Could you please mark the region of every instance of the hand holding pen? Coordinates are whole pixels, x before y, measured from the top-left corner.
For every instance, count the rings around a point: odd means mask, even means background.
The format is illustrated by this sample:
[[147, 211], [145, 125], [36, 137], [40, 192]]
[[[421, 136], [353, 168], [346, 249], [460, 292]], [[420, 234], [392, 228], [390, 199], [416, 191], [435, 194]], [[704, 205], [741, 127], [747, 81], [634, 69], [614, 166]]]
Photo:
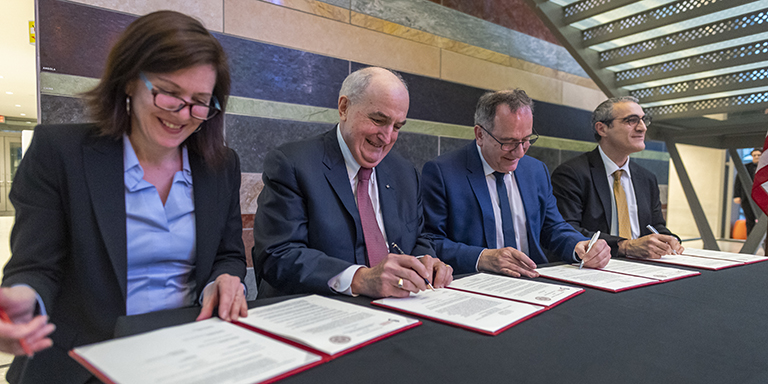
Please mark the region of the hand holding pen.
[[[402, 250], [396, 243], [392, 242], [391, 245], [392, 245], [392, 249], [394, 249], [397, 254], [403, 255], [405, 254]], [[424, 281], [428, 288], [432, 290], [432, 291], [436, 290], [434, 288], [427, 278], [423, 278]], [[401, 278], [398, 283], [398, 287], [402, 289], [403, 279]]]
[[[601, 232], [598, 229], [593, 235], [588, 244], [586, 253], [590, 253], [589, 252], [592, 248], [599, 237], [599, 236]], [[581, 259], [579, 267], [579, 269], [582, 269], [584, 265], [584, 259]]]
[[591, 268], [602, 268], [606, 266], [610, 260], [611, 256], [611, 250], [606, 241], [599, 238], [601, 231], [597, 231], [589, 241], [585, 240], [577, 243], [575, 251], [581, 260], [579, 268], [581, 268], [585, 266]]
[[37, 352], [52, 346], [52, 341], [48, 336], [55, 330], [55, 326], [47, 322], [47, 316], [34, 316], [34, 311], [37, 306], [37, 301], [34, 291], [26, 286], [0, 287], [0, 351], [17, 355], [24, 355], [31, 356]]
[[[667, 235], [661, 235], [656, 228], [649, 224], [645, 227], [648, 229], [654, 234], [662, 236], [669, 236]], [[678, 255], [678, 253], [675, 249], [675, 244], [668, 242], [670, 241], [665, 241], [665, 242], [669, 247], [674, 255]]]

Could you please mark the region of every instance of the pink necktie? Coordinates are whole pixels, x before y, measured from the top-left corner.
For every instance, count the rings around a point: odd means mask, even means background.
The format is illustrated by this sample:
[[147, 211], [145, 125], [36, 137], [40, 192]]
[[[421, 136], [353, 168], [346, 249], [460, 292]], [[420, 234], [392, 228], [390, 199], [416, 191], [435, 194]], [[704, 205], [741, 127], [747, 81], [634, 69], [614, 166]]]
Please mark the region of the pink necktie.
[[368, 191], [369, 187], [369, 181], [372, 169], [361, 167], [358, 172], [357, 195], [358, 208], [360, 216], [365, 241], [368, 266], [371, 267], [378, 265], [388, 254], [388, 250], [385, 243], [382, 232], [379, 227]]

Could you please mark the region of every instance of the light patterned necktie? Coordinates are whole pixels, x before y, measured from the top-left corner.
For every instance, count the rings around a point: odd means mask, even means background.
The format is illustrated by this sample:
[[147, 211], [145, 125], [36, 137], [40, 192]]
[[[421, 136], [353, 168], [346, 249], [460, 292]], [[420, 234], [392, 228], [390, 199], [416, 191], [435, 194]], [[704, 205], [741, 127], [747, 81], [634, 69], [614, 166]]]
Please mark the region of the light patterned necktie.
[[369, 268], [377, 265], [387, 256], [388, 250], [384, 240], [382, 232], [377, 223], [376, 217], [368, 191], [369, 187], [369, 180], [373, 169], [361, 167], [358, 172], [357, 191], [357, 200], [366, 249], [367, 259]]
[[624, 171], [620, 169], [613, 173], [614, 182], [613, 183], [613, 189], [616, 205], [619, 229], [619, 237], [631, 239], [631, 228], [627, 202], [626, 196], [621, 184], [621, 177]]

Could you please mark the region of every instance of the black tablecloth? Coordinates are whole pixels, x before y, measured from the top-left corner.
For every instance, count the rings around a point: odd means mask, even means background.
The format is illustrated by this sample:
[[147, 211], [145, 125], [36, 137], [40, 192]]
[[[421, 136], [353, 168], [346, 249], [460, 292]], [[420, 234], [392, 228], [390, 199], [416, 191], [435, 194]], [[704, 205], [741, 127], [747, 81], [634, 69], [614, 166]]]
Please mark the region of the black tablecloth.
[[[373, 344], [286, 379], [281, 383], [381, 383], [392, 384], [417, 383], [768, 383], [768, 261], [719, 271], [701, 271], [702, 275], [613, 294], [585, 287], [586, 292], [496, 336], [489, 336], [424, 319], [422, 325]], [[116, 329], [117, 337], [194, 320], [200, 309], [191, 308], [121, 318]], [[368, 306], [370, 298], [336, 297], [342, 300]], [[274, 303], [285, 298], [251, 301], [251, 307]], [[536, 280], [556, 283], [542, 278]]]

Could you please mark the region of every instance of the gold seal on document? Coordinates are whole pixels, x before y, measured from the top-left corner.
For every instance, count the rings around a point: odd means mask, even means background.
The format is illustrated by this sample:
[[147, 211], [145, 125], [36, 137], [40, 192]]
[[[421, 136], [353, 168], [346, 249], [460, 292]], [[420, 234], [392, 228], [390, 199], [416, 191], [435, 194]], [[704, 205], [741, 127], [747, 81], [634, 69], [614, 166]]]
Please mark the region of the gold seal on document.
[[329, 341], [334, 344], [345, 344], [350, 342], [351, 340], [352, 339], [348, 336], [342, 335], [336, 335], [338, 336], [333, 336], [329, 338]]

